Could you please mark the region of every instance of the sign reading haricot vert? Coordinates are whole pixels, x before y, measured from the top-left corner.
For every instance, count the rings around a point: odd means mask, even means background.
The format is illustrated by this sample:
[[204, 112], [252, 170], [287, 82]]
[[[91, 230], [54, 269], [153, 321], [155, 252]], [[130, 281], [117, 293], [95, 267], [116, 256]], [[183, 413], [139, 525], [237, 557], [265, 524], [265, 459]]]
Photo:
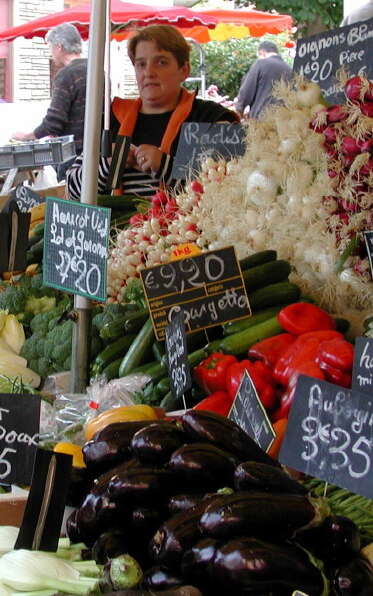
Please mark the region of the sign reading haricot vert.
[[165, 329], [175, 314], [183, 311], [186, 333], [199, 329], [203, 329], [241, 318], [249, 316], [251, 312], [241, 271], [236, 255], [234, 247], [228, 247], [144, 269], [140, 272], [157, 340], [162, 341], [165, 337]]
[[301, 375], [298, 380], [293, 403], [290, 410], [286, 434], [281, 449], [279, 457], [280, 462], [295, 469], [368, 498], [373, 498], [373, 393], [370, 397], [365, 393], [348, 389], [317, 379]]
[[66, 200], [47, 197], [45, 223], [43, 273], [43, 281], [45, 285], [53, 287], [99, 301], [106, 301], [107, 297], [106, 283], [107, 272], [108, 245], [110, 226], [110, 209], [75, 202]]
[[31, 484], [35, 456], [39, 438], [40, 410], [40, 395], [26, 395], [0, 394], [0, 482], [6, 484], [27, 485]]
[[326, 100], [330, 103], [345, 103], [346, 99], [342, 89], [341, 83], [337, 80], [337, 72], [342, 68], [351, 76], [361, 74], [369, 79], [373, 78], [373, 62], [372, 58], [373, 48], [373, 18], [368, 20], [343, 27], [326, 31], [310, 37], [302, 38], [297, 41], [296, 53], [293, 70], [319, 85]]

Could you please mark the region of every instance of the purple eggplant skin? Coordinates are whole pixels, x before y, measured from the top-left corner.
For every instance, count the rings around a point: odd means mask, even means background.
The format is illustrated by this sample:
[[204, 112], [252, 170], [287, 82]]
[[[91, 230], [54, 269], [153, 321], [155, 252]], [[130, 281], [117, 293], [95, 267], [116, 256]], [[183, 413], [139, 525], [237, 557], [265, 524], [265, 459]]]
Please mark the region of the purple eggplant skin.
[[297, 535], [297, 542], [312, 552], [318, 558], [328, 565], [334, 567], [348, 563], [352, 559], [359, 555], [361, 547], [360, 533], [358, 528], [354, 522], [349, 518], [338, 515], [330, 515], [325, 518], [319, 526], [305, 530]]
[[128, 536], [119, 530], [112, 530], [114, 531], [105, 532], [100, 535], [91, 548], [91, 557], [99, 564], [105, 564], [113, 558], [125, 553], [128, 553], [130, 549]]
[[368, 560], [362, 557], [356, 557], [349, 562], [335, 571], [332, 580], [332, 592], [333, 596], [372, 596], [373, 592], [373, 569]]
[[171, 515], [174, 515], [181, 512], [186, 511], [190, 509], [201, 502], [205, 495], [205, 493], [194, 493], [188, 494], [185, 493], [171, 496], [168, 502], [168, 509]]
[[71, 543], [75, 544], [80, 543], [84, 543], [84, 536], [81, 531], [79, 525], [77, 521], [77, 509], [73, 509], [73, 510], [68, 517], [66, 521], [66, 533]]
[[138, 458], [143, 464], [158, 465], [165, 464], [169, 459], [172, 453], [186, 442], [187, 437], [181, 428], [172, 422], [157, 421], [141, 429], [134, 434], [131, 441], [131, 450], [134, 456]]
[[[188, 585], [181, 586], [165, 590], [157, 591], [157, 596], [203, 596], [199, 589], [193, 586]], [[112, 592], [107, 593], [106, 596], [147, 596], [152, 595], [154, 596], [154, 592], [152, 591], [140, 589], [127, 589], [129, 590], [124, 590]]]
[[212, 538], [205, 538], [200, 540], [189, 549], [184, 552], [181, 563], [181, 573], [183, 580], [197, 586], [203, 590], [209, 588], [209, 580], [210, 568], [215, 558], [218, 547], [222, 543]]
[[282, 469], [267, 464], [256, 462], [248, 461], [239, 464], [235, 469], [234, 478], [234, 486], [237, 491], [248, 491], [252, 490], [261, 492], [297, 494], [304, 495], [308, 493], [307, 489], [300, 483], [293, 479]]
[[270, 457], [256, 442], [235, 423], [227, 418], [211, 412], [199, 410], [188, 410], [181, 418], [181, 425], [191, 441], [200, 441], [212, 443], [238, 457], [239, 461], [256, 461], [275, 466], [280, 466], [279, 462]]
[[96, 433], [90, 441], [86, 442], [82, 449], [83, 453], [83, 457], [88, 470], [92, 471], [98, 475], [102, 474], [120, 463], [132, 458], [132, 454], [130, 448], [131, 441], [135, 433], [139, 430], [155, 422], [148, 420], [146, 421], [138, 421], [118, 422], [110, 424]]
[[110, 480], [107, 490], [107, 495], [110, 500], [123, 506], [152, 506], [163, 503], [165, 496], [169, 495], [174, 490], [175, 480], [175, 475], [169, 470], [150, 467], [135, 468], [116, 473]]
[[292, 545], [276, 545], [250, 537], [242, 537], [227, 542], [216, 549], [215, 555], [209, 566], [209, 574], [211, 583], [220, 589], [220, 593], [240, 594], [283, 594], [289, 596], [297, 589], [311, 596], [319, 596], [323, 593], [324, 581], [322, 574], [310, 561], [305, 552]]
[[192, 443], [179, 448], [172, 455], [169, 462], [168, 467], [180, 477], [182, 482], [188, 486], [192, 486], [199, 490], [203, 489], [210, 490], [216, 489], [222, 486], [226, 486], [233, 487], [233, 481], [234, 471], [238, 462], [236, 458], [229, 453], [212, 444], [204, 443]]
[[200, 521], [200, 528], [203, 535], [219, 539], [228, 539], [244, 535], [267, 539], [273, 536], [276, 542], [291, 537], [298, 531], [309, 525], [317, 523], [319, 519], [318, 505], [305, 496], [279, 493], [274, 494], [255, 492], [238, 492], [231, 495], [222, 496], [215, 502], [209, 504], [202, 515]]
[[183, 585], [183, 581], [182, 578], [171, 570], [164, 566], [153, 566], [144, 572], [143, 577], [141, 584], [141, 588], [152, 591], [168, 590]]
[[199, 528], [199, 522], [202, 515], [208, 506], [216, 500], [220, 500], [221, 496], [214, 496], [207, 498], [195, 506], [188, 510], [177, 514], [170, 518], [160, 526], [150, 541], [149, 546], [149, 551], [151, 558], [155, 564], [164, 565], [171, 569], [179, 570], [183, 553], [201, 538], [201, 534]]

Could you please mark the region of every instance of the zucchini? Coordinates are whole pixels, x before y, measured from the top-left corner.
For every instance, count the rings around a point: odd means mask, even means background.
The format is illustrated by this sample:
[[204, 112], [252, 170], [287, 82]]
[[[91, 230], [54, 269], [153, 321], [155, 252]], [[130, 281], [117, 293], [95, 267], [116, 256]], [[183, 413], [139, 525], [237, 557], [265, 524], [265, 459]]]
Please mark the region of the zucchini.
[[[155, 362], [141, 366], [137, 367], [130, 372], [134, 373], [141, 372], [150, 376], [153, 383], [157, 383], [167, 375], [168, 371], [167, 367], [166, 358], [165, 358], [160, 362]], [[198, 364], [207, 356], [207, 349], [202, 348], [188, 354], [187, 358], [190, 368], [194, 368]]]
[[228, 336], [221, 340], [214, 342], [209, 346], [209, 350], [215, 351], [216, 347], [220, 351], [235, 355], [239, 355], [244, 353], [255, 343], [261, 340], [283, 332], [282, 328], [279, 324], [276, 315], [266, 321], [259, 323], [240, 332]]
[[121, 355], [123, 357], [124, 354], [128, 349], [137, 335], [134, 334], [123, 336], [106, 346], [96, 357], [93, 363], [92, 368], [92, 372], [95, 374], [100, 374], [104, 368], [114, 360], [118, 359]]
[[261, 309], [273, 306], [289, 304], [298, 301], [300, 297], [300, 288], [296, 285], [288, 281], [284, 281], [271, 284], [258, 289], [248, 294], [249, 303], [252, 311], [257, 311]]
[[45, 228], [45, 224], [46, 223], [42, 222], [35, 225], [31, 232], [32, 236], [39, 238], [37, 239], [42, 239], [44, 236]]
[[247, 292], [251, 292], [256, 289], [267, 285], [270, 283], [274, 283], [287, 280], [288, 277], [291, 271], [291, 267], [289, 262], [285, 260], [274, 260], [252, 268], [245, 270], [242, 274]]
[[137, 333], [142, 327], [148, 318], [149, 314], [147, 310], [143, 309], [144, 310], [139, 310], [129, 313], [126, 319], [124, 326], [125, 332], [130, 333]]
[[106, 377], [108, 381], [114, 378], [118, 378], [119, 376], [119, 369], [122, 361], [122, 357], [120, 357], [120, 358], [113, 361], [109, 364], [103, 369], [102, 374]]
[[133, 306], [129, 303], [128, 307], [128, 311], [116, 317], [116, 319], [105, 324], [100, 330], [100, 338], [107, 340], [114, 340], [119, 338], [125, 333], [136, 333], [141, 327], [147, 318], [148, 315], [146, 311], [133, 310]]
[[161, 342], [157, 341], [153, 343], [152, 348], [152, 352], [154, 357], [157, 362], [161, 362], [163, 357], [165, 353], [165, 347], [164, 342]]
[[223, 325], [224, 335], [231, 335], [239, 332], [244, 330], [257, 324], [265, 321], [274, 316], [281, 310], [282, 306], [276, 306], [272, 307], [258, 311], [254, 314], [248, 317], [235, 321], [228, 322]]
[[180, 409], [180, 406], [181, 400], [176, 398], [173, 394], [172, 391], [168, 391], [161, 401], [160, 403], [160, 407], [164, 409], [167, 413], [168, 412], [174, 411]]
[[256, 267], [257, 266], [276, 259], [277, 257], [277, 253], [275, 250], [265, 249], [267, 250], [260, 251], [246, 257], [240, 260], [239, 263], [242, 271], [252, 267]]
[[129, 348], [120, 365], [119, 372], [120, 377], [126, 376], [130, 373], [137, 367], [142, 364], [146, 353], [152, 345], [154, 341], [154, 332], [151, 318], [149, 316]]
[[157, 384], [157, 389], [163, 394], [161, 395], [166, 395], [170, 390], [170, 381], [169, 377], [163, 377]]
[[113, 210], [116, 210], [124, 212], [129, 210], [133, 211], [136, 204], [140, 198], [133, 195], [122, 196], [106, 195], [97, 195], [97, 205], [103, 207], [109, 208]]
[[26, 264], [28, 265], [34, 263], [41, 263], [43, 258], [44, 246], [44, 238], [41, 238], [28, 249], [26, 255]]

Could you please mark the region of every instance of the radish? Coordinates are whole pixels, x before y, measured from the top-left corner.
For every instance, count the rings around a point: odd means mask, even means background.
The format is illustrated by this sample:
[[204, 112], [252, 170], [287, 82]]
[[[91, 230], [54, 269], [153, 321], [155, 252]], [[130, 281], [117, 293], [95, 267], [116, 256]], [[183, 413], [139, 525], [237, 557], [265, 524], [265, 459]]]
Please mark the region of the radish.
[[200, 194], [204, 192], [204, 190], [203, 186], [199, 181], [195, 180], [193, 180], [190, 185], [190, 187], [193, 192], [198, 193]]

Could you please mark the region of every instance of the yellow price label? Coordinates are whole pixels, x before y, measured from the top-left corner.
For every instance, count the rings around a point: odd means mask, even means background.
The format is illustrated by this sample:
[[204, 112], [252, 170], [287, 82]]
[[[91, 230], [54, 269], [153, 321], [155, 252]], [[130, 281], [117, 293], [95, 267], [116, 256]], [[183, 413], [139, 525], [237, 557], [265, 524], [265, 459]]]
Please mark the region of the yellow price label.
[[187, 243], [185, 244], [180, 244], [172, 251], [171, 256], [171, 261], [179, 260], [185, 258], [199, 255], [202, 251], [196, 244], [192, 243]]

